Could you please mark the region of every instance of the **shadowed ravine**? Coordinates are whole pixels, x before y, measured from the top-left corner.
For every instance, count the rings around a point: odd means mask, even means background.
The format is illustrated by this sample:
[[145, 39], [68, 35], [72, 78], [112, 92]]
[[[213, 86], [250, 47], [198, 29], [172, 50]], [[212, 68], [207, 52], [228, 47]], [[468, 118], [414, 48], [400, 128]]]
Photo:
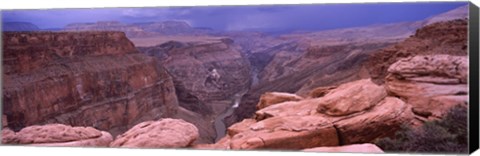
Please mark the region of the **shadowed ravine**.
[[248, 90], [249, 89], [245, 89], [235, 94], [232, 99], [232, 103], [231, 107], [228, 108], [221, 114], [215, 119], [214, 124], [216, 132], [216, 136], [215, 141], [216, 142], [226, 135], [226, 126], [224, 122], [224, 119], [227, 117], [232, 115], [234, 111], [239, 105], [243, 96]]

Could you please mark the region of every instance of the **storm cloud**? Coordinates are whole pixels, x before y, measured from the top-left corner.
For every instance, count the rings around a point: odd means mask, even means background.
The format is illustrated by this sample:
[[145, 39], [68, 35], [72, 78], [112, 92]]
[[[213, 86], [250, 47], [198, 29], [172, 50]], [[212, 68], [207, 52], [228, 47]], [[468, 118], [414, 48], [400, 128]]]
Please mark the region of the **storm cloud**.
[[73, 23], [91, 23], [99, 21], [118, 21], [126, 23], [131, 23], [150, 22], [172, 20], [180, 20], [185, 21], [196, 27], [207, 27], [218, 30], [268, 30], [272, 31], [281, 30], [303, 30], [307, 31], [359, 26], [387, 23], [411, 21], [421, 20], [432, 16], [467, 4], [467, 2], [426, 2], [422, 3], [377, 3], [355, 4], [331, 4], [269, 5], [247, 6], [209, 6], [187, 7], [156, 7], [134, 8], [103, 8], [81, 9], [58, 9], [36, 10], [2, 10], [2, 22], [30, 22], [42, 28], [62, 28], [68, 24]]

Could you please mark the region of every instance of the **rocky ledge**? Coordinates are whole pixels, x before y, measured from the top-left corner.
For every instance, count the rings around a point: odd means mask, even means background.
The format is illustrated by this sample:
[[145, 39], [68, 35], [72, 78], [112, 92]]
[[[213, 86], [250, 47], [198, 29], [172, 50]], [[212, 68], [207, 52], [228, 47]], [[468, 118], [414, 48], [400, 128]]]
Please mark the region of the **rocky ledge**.
[[9, 129], [2, 129], [2, 144], [23, 144], [35, 146], [80, 146], [103, 147], [108, 147], [110, 142], [112, 141], [112, 136], [107, 132], [97, 130], [91, 127], [73, 127], [65, 125], [59, 124], [50, 124], [41, 126], [37, 125], [27, 127], [18, 132], [14, 132]]

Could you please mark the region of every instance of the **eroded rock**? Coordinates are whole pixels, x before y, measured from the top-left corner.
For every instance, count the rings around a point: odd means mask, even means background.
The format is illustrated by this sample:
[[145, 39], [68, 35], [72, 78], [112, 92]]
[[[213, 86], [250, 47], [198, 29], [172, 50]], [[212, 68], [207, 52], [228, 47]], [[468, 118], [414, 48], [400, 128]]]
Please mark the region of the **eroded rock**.
[[333, 146], [338, 145], [338, 138], [333, 124], [326, 119], [320, 116], [286, 116], [284, 117], [274, 117], [263, 120], [254, 124], [250, 125], [248, 130], [239, 133], [231, 137], [231, 143], [230, 145], [231, 149], [280, 149], [285, 150], [302, 149], [323, 146]]
[[7, 128], [2, 128], [1, 135], [1, 142], [2, 144], [6, 144], [11, 143], [15, 141], [15, 132]]
[[330, 86], [326, 87], [318, 87], [311, 91], [310, 90], [309, 97], [313, 98], [317, 98], [325, 96], [327, 94], [334, 89], [338, 87], [339, 86]]
[[340, 138], [342, 144], [350, 144], [366, 142], [370, 142], [377, 138], [380, 138], [389, 136], [393, 136], [398, 129], [403, 125], [408, 125], [413, 124], [414, 115], [411, 111], [411, 107], [401, 100], [397, 98], [391, 97], [386, 97], [370, 110], [348, 116], [339, 117], [331, 118], [330, 119], [338, 130]]
[[413, 106], [415, 112], [425, 112], [420, 114], [431, 114], [435, 118], [440, 118], [452, 107], [459, 104], [466, 104], [468, 101], [467, 97], [468, 91], [467, 81], [468, 75], [468, 60], [467, 56], [437, 55], [420, 55], [418, 56], [405, 58], [398, 61], [390, 66], [386, 80], [386, 89], [393, 94], [406, 99], [407, 103]]
[[269, 106], [280, 103], [290, 101], [299, 101], [303, 99], [303, 98], [297, 95], [288, 93], [276, 92], [267, 92], [260, 97], [260, 100], [256, 107], [258, 111], [259, 110]]
[[365, 79], [363, 80], [355, 81], [348, 83], [342, 84], [337, 88], [331, 91], [318, 101], [319, 105], [317, 109], [318, 112], [333, 116], [343, 116], [366, 110], [374, 106], [381, 100], [387, 96], [387, 92], [385, 91], [384, 87], [376, 85], [369, 79]]
[[193, 125], [180, 119], [170, 119], [161, 119], [157, 121], [149, 121], [143, 122], [133, 127], [129, 130], [123, 134], [118, 136], [110, 145], [112, 147], [119, 147], [142, 148], [181, 148], [186, 147], [190, 145], [199, 137], [199, 133], [197, 128]]
[[256, 123], [256, 120], [252, 119], [244, 119], [243, 121], [235, 124], [229, 127], [228, 126], [227, 133], [229, 136], [233, 136], [243, 131], [245, 131], [249, 129], [249, 126]]
[[172, 78], [162, 66], [158, 66], [155, 59], [140, 53], [122, 32], [4, 32], [2, 37], [3, 43], [3, 65], [5, 72], [3, 78], [3, 98], [2, 113], [9, 117], [8, 126], [13, 130], [18, 131], [23, 128], [33, 125], [55, 123], [77, 126], [91, 126], [110, 133], [114, 136], [125, 131], [130, 127], [142, 121], [151, 120], [171, 116], [177, 112], [178, 103]]
[[65, 125], [59, 124], [50, 124], [46, 125], [36, 125], [27, 127], [14, 134], [7, 129], [8, 134], [6, 139], [1, 142], [8, 144], [26, 144], [36, 146], [82, 146], [105, 147], [109, 145], [112, 141], [112, 137], [109, 133], [97, 130], [91, 127], [73, 127]]

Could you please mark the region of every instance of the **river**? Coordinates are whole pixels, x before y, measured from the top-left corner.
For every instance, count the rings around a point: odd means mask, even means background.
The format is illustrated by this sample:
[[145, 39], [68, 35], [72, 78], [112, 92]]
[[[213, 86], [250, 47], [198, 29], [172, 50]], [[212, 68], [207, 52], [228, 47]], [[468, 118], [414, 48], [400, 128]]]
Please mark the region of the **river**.
[[226, 135], [226, 130], [227, 128], [224, 122], [224, 119], [227, 117], [232, 115], [234, 111], [239, 105], [241, 101], [243, 96], [247, 93], [250, 87], [253, 86], [257, 85], [259, 81], [258, 76], [258, 71], [254, 70], [252, 73], [252, 82], [249, 88], [243, 90], [235, 94], [232, 98], [231, 106], [228, 108], [221, 114], [215, 118], [214, 124], [216, 132], [216, 136], [215, 141], [216, 143], [218, 141]]

